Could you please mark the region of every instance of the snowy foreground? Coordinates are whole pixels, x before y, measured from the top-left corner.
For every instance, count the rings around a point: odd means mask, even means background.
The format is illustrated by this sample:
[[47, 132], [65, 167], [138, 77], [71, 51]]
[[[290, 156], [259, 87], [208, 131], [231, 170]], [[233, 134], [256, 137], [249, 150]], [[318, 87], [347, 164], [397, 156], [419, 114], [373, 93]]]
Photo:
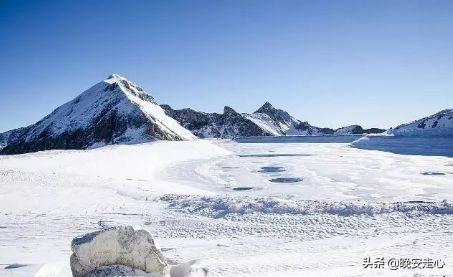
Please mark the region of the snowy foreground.
[[[51, 151], [22, 155], [0, 156], [0, 276], [66, 276], [70, 276], [69, 260], [72, 237], [111, 226], [126, 224], [145, 227], [151, 232], [167, 258], [175, 263], [196, 259], [208, 270], [208, 276], [413, 276], [418, 273], [427, 276], [452, 275], [453, 268], [453, 158], [434, 156], [414, 156], [351, 148], [348, 143], [243, 143], [199, 140], [183, 142], [156, 142], [138, 145], [113, 146], [83, 151]], [[389, 269], [387, 261], [392, 258], [413, 258], [442, 260], [443, 269]], [[364, 257], [373, 260], [385, 257], [385, 267], [380, 269], [364, 268]]]

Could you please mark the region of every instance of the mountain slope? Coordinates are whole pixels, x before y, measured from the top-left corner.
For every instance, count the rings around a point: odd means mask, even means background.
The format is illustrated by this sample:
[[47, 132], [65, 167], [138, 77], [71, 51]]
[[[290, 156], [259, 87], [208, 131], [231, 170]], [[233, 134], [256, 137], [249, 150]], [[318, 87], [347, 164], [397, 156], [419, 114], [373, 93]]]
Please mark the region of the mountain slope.
[[303, 122], [296, 119], [284, 110], [274, 108], [268, 101], [265, 104], [252, 114], [244, 114], [244, 116], [254, 122], [262, 128], [268, 131], [274, 135], [328, 135], [333, 134], [333, 130], [329, 128], [321, 128], [310, 125], [308, 122]]
[[453, 109], [447, 109], [439, 112], [433, 115], [414, 121], [410, 123], [400, 125], [388, 131], [391, 134], [398, 136], [453, 136]]
[[172, 118], [167, 116], [161, 107], [157, 104], [153, 98], [136, 85], [122, 77], [115, 74], [90, 88], [71, 101], [59, 107], [35, 124], [22, 128], [3, 133], [0, 137], [0, 145], [3, 144], [0, 154], [13, 154], [31, 152], [50, 149], [82, 149], [106, 144], [125, 143], [134, 143], [148, 141], [156, 139], [169, 140], [180, 140], [195, 139], [194, 135]]
[[160, 105], [166, 111], [167, 115], [175, 119], [183, 126], [191, 131], [197, 136], [201, 138], [231, 138], [257, 136], [268, 136], [273, 134], [259, 127], [253, 122], [231, 108], [227, 106], [224, 107], [224, 114], [199, 112], [188, 108], [177, 110], [172, 109], [169, 105]]

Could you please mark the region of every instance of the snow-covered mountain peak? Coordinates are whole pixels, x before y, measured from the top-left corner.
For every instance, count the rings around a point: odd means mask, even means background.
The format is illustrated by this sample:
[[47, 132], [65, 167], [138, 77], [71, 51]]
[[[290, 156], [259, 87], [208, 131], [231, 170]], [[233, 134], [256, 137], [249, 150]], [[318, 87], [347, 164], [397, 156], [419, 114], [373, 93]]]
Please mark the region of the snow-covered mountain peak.
[[333, 130], [326, 128], [321, 128], [312, 126], [306, 122], [303, 122], [290, 115], [289, 113], [283, 110], [276, 108], [267, 102], [253, 113], [249, 115], [245, 115], [248, 119], [252, 121], [259, 126], [264, 130], [273, 135], [317, 135], [332, 134]]
[[106, 78], [106, 82], [108, 80], [113, 80], [111, 81], [115, 80], [117, 81], [120, 80], [127, 80], [126, 78], [118, 74], [114, 73], [110, 75]]
[[24, 128], [14, 130], [7, 136], [3, 135], [1, 152], [5, 154], [30, 152], [51, 149], [80, 149], [107, 144], [122, 143], [138, 143], [157, 139], [170, 140], [186, 140], [196, 138], [193, 134], [182, 126], [174, 119], [166, 115], [163, 109], [144, 90], [120, 75], [115, 74], [96, 84], [82, 93], [77, 97], [56, 109], [37, 123]]
[[125, 93], [129, 96], [134, 96], [146, 101], [152, 102], [155, 104], [157, 104], [152, 96], [148, 94], [140, 87], [134, 83], [128, 80], [124, 77], [118, 74], [113, 74], [103, 81], [104, 83], [108, 84], [104, 91], [109, 92], [121, 92]]
[[287, 112], [283, 110], [275, 108], [268, 102], [265, 103], [265, 104], [256, 111], [255, 110], [254, 114], [264, 114], [268, 116], [275, 121], [281, 124], [288, 125], [292, 124], [292, 122], [298, 121]]

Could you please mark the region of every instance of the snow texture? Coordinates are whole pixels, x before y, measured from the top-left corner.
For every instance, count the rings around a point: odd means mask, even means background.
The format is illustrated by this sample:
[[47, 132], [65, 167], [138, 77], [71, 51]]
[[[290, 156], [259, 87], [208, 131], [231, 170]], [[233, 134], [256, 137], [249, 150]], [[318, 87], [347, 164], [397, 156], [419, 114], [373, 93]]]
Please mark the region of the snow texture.
[[[167, 259], [171, 276], [195, 276], [190, 260], [198, 259], [201, 276], [253, 276], [370, 276], [375, 271], [362, 268], [363, 257], [406, 257], [442, 259], [447, 263], [443, 269], [429, 270], [395, 271], [395, 276], [408, 275], [443, 276], [453, 271], [452, 214], [453, 188], [451, 184], [453, 173], [453, 158], [439, 156], [401, 155], [388, 152], [357, 149], [344, 142], [318, 143], [278, 143], [272, 142], [238, 143], [227, 140], [196, 140], [192, 141], [159, 141], [135, 145], [112, 145], [90, 150], [57, 150], [0, 157], [0, 260], [4, 265], [0, 270], [0, 276], [72, 276], [68, 261], [71, 251], [69, 242], [74, 237], [120, 225], [145, 226], [162, 247], [157, 247]], [[300, 183], [271, 183], [274, 178], [302, 178]], [[386, 277], [393, 272], [385, 268], [375, 274]], [[262, 169], [270, 167], [283, 169], [271, 172]], [[130, 273], [131, 268], [121, 267], [122, 272]], [[235, 190], [242, 186], [248, 190]], [[424, 144], [433, 141], [426, 138]]]

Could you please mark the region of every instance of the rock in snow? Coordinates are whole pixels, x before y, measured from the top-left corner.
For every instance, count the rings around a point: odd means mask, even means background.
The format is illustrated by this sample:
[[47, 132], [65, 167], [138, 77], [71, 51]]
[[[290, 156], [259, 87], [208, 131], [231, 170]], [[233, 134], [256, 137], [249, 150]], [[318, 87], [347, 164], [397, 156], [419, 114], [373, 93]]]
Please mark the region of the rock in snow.
[[397, 136], [453, 136], [453, 109], [446, 109], [435, 114], [412, 122], [407, 124], [400, 125], [394, 128], [389, 130], [388, 133]]
[[142, 272], [149, 273], [153, 276], [159, 277], [168, 275], [169, 271], [168, 263], [160, 251], [155, 245], [153, 238], [146, 230], [135, 230], [130, 226], [120, 226], [92, 233], [76, 238], [72, 242], [72, 254], [70, 260], [71, 269], [74, 277], [99, 276], [111, 276], [140, 275]]
[[71, 101], [59, 107], [35, 124], [22, 128], [13, 130], [0, 135], [0, 154], [13, 154], [52, 149], [81, 149], [109, 144], [122, 143], [133, 143], [149, 141], [157, 139], [168, 140], [186, 140], [196, 138], [191, 132], [184, 128], [174, 119], [166, 115], [163, 109], [156, 103], [154, 99], [142, 89], [133, 83], [118, 75], [114, 74], [90, 88]]

